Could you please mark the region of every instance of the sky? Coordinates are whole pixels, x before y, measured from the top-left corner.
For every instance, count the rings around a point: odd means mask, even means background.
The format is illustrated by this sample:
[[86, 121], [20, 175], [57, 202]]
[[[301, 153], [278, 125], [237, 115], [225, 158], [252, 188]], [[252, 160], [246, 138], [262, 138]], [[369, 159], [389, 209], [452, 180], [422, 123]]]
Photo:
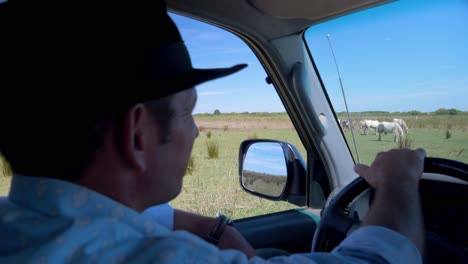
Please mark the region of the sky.
[[[345, 111], [340, 85], [338, 72], [333, 59], [330, 44], [335, 54], [350, 112], [365, 111], [386, 111], [395, 112], [415, 110], [426, 112], [434, 111], [440, 108], [453, 108], [468, 111], [468, 9], [468, 0], [401, 0], [313, 26], [306, 31], [305, 38], [336, 112]], [[197, 86], [199, 97], [194, 113], [212, 113], [216, 108], [222, 112], [281, 112], [285, 111], [273, 87], [265, 82], [266, 73], [254, 54], [239, 38], [228, 32], [200, 22], [177, 15], [171, 14], [181, 33], [191, 55], [193, 65], [198, 68], [225, 67], [241, 63], [249, 63], [249, 68], [231, 76]], [[330, 43], [325, 37], [330, 34]]]
[[265, 143], [257, 143], [249, 147], [247, 154], [244, 160], [243, 168], [244, 170], [253, 171], [259, 173], [264, 173], [273, 175], [278, 176], [286, 176], [287, 172], [286, 163], [283, 150], [281, 145], [278, 143], [263, 142]]

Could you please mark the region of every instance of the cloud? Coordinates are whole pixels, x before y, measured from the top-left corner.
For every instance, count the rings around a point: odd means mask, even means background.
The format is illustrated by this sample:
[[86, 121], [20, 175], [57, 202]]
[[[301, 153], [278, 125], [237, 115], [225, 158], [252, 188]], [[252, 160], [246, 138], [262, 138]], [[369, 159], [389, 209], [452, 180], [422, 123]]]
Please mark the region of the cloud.
[[253, 147], [256, 149], [260, 151], [276, 151], [280, 150], [281, 152], [282, 148], [281, 145], [278, 143], [258, 143]]
[[258, 159], [256, 157], [254, 158], [249, 157], [249, 158], [244, 164], [244, 169], [254, 171], [273, 174], [280, 175], [286, 175], [287, 173], [286, 165], [284, 159], [285, 158], [279, 159], [268, 159], [268, 160], [263, 157]]

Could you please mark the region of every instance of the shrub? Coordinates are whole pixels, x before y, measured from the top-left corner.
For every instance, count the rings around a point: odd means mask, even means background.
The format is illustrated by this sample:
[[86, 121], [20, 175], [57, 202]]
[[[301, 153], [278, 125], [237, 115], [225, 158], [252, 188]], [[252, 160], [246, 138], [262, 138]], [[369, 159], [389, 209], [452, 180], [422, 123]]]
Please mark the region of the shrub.
[[216, 111], [215, 109], [213, 114], [216, 115], [220, 115], [221, 114], [220, 110], [216, 109]]
[[437, 115], [457, 115], [463, 112], [457, 109], [451, 108], [452, 109], [439, 108], [441, 109], [437, 109], [434, 113]]
[[449, 116], [450, 115], [456, 115], [460, 113], [461, 113], [461, 111], [456, 109], [450, 108], [452, 109], [448, 109]]
[[208, 156], [209, 159], [217, 159], [219, 156], [219, 146], [217, 142], [212, 140], [207, 140], [205, 143], [207, 148]]
[[448, 115], [448, 113], [449, 113], [447, 109], [443, 108], [441, 108], [437, 109], [434, 113], [434, 114], [439, 115]]
[[195, 161], [193, 156], [190, 156], [190, 157], [187, 167], [185, 174], [186, 175], [192, 175], [195, 169]]
[[399, 138], [401, 139], [397, 142], [397, 146], [399, 149], [410, 148], [411, 148], [412, 143], [413, 143], [412, 139], [407, 136], [406, 136], [402, 138]]
[[212, 133], [211, 131], [207, 131], [206, 134], [207, 138], [210, 139], [211, 139]]
[[258, 139], [258, 137], [256, 133], [254, 133], [250, 135], [249, 134], [248, 139]]
[[447, 129], [445, 134], [445, 138], [448, 139], [452, 138], [451, 137], [451, 132]]
[[416, 110], [412, 110], [408, 112], [408, 114], [413, 115], [422, 115], [422, 112]]

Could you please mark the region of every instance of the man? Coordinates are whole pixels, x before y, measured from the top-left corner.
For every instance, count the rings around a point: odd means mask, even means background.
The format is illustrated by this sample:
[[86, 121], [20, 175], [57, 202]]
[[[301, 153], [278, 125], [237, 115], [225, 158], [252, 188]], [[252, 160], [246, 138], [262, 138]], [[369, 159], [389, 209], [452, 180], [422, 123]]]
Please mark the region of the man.
[[[150, 207], [167, 203], [179, 194], [192, 147], [198, 131], [192, 116], [197, 96], [195, 86], [200, 83], [231, 74], [246, 66], [240, 65], [231, 68], [199, 70], [192, 68], [189, 56], [176, 27], [167, 14], [162, 1], [135, 1], [105, 5], [101, 2], [88, 5], [51, 0], [30, 2], [12, 1], [0, 6], [0, 25], [6, 25], [7, 46], [2, 50], [2, 86], [13, 92], [1, 107], [7, 126], [0, 129], [0, 148], [10, 162], [15, 173], [8, 198], [0, 204], [0, 263], [43, 262], [47, 263], [120, 262], [128, 263], [167, 262], [263, 262], [244, 238], [224, 218], [216, 219], [174, 210], [174, 232], [139, 213]], [[358, 165], [355, 170], [377, 190], [374, 204], [360, 229], [356, 231], [330, 254], [302, 254], [280, 257], [275, 261], [287, 262], [386, 261], [395, 263], [421, 261], [417, 247], [422, 250], [422, 226], [417, 187], [422, 171], [424, 151], [402, 150], [379, 154], [371, 167]], [[400, 219], [391, 218], [398, 212]]]

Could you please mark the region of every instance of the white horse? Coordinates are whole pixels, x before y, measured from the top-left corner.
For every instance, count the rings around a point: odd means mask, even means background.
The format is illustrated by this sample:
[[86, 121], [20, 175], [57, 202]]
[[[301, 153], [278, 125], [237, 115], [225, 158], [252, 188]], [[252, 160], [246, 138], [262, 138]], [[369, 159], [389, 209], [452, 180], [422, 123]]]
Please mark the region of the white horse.
[[343, 131], [347, 131], [349, 129], [353, 130], [354, 132], [355, 124], [353, 120], [351, 120], [351, 122], [348, 120], [343, 120], [341, 124], [342, 124], [342, 127]]
[[368, 128], [365, 121], [364, 120], [360, 120], [359, 123], [359, 132], [364, 133], [366, 132]]
[[397, 123], [401, 126], [405, 133], [406, 134], [408, 134], [408, 127], [406, 123], [403, 119], [398, 118], [394, 118], [393, 121]]
[[394, 138], [394, 142], [399, 142], [399, 141], [404, 139], [405, 135], [405, 134], [401, 126], [396, 122], [380, 122], [377, 129], [378, 135], [378, 140], [381, 141], [381, 134], [383, 133], [387, 134], [388, 133], [393, 132], [395, 136]]
[[377, 120], [364, 120], [366, 127], [365, 133], [366, 135], [368, 134], [368, 130], [371, 128], [373, 128], [375, 132], [376, 135], [377, 133], [377, 129], [379, 125], [380, 122]]

